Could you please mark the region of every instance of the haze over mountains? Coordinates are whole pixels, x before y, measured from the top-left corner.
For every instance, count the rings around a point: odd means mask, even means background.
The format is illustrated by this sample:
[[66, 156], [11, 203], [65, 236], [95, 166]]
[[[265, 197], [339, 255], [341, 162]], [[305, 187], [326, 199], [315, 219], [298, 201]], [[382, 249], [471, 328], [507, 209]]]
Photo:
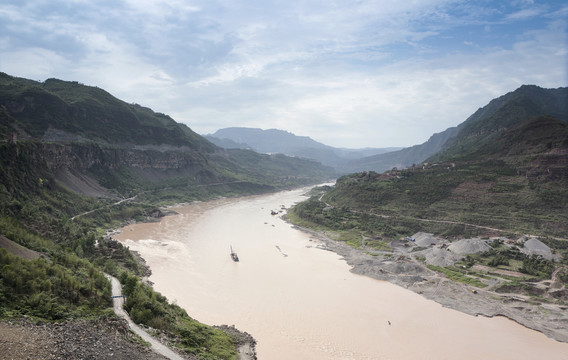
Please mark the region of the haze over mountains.
[[[81, 183], [85, 192], [93, 190], [91, 184], [110, 181], [103, 170], [107, 168], [128, 170], [130, 179], [147, 182], [168, 181], [188, 176], [196, 183], [243, 181], [242, 173], [252, 182], [266, 176], [254, 171], [265, 171], [253, 165], [259, 162], [252, 158], [260, 156], [246, 148], [262, 154], [285, 154], [293, 157], [261, 156], [272, 176], [312, 177], [323, 178], [332, 176], [333, 171], [302, 159], [314, 160], [332, 168], [339, 174], [366, 171], [380, 172], [394, 168], [403, 168], [422, 163], [432, 156], [450, 156], [458, 152], [474, 151], [495, 141], [504, 130], [528, 118], [546, 115], [568, 122], [568, 88], [545, 89], [532, 85], [525, 85], [490, 102], [457, 126], [433, 135], [425, 143], [406, 148], [376, 148], [354, 149], [335, 148], [318, 142], [310, 138], [275, 129], [233, 128], [222, 129], [204, 138], [168, 116], [136, 104], [126, 104], [102, 89], [50, 78], [43, 83], [0, 74], [0, 102], [0, 134], [5, 138], [11, 133], [17, 134], [20, 140], [33, 139], [41, 140], [45, 144], [68, 144], [56, 160], [45, 154], [57, 177], [71, 187]], [[123, 174], [111, 180], [114, 185], [131, 183]], [[265, 184], [277, 181], [265, 179]], [[76, 155], [79, 145], [84, 148]]]
[[390, 148], [350, 149], [339, 149], [319, 143], [308, 137], [297, 136], [285, 131], [272, 129], [266, 130], [247, 128], [225, 128], [205, 137], [218, 146], [229, 148], [247, 148], [263, 153], [283, 153], [317, 160], [326, 165], [334, 167], [339, 173], [347, 173], [370, 170], [380, 172], [394, 168], [405, 168], [422, 162], [441, 151], [445, 153], [455, 152], [455, 146], [464, 148], [475, 143], [478, 148], [496, 139], [503, 130], [527, 118], [544, 115], [548, 115], [563, 121], [568, 121], [568, 88], [545, 89], [532, 85], [524, 85], [514, 91], [493, 100], [485, 106], [479, 109], [462, 123], [439, 133], [434, 134], [425, 143], [402, 149]]
[[401, 148], [368, 148], [358, 149], [336, 148], [318, 142], [306, 136], [298, 136], [284, 130], [272, 129], [265, 130], [257, 128], [234, 127], [217, 130], [214, 134], [204, 135], [208, 140], [221, 147], [228, 149], [250, 149], [262, 153], [279, 153], [316, 160], [327, 166], [331, 166], [338, 170], [342, 169], [347, 161], [384, 153], [400, 149]]

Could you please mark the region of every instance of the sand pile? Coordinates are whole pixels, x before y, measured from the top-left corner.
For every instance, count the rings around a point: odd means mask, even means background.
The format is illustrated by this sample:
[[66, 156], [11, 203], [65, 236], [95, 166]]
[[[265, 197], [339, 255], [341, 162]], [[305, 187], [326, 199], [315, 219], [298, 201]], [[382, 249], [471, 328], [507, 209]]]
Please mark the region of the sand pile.
[[546, 259], [551, 260], [555, 257], [554, 256], [551, 251], [551, 250], [547, 245], [540, 241], [534, 238], [531, 238], [524, 243], [524, 247], [521, 251], [526, 254], [530, 256], [531, 255], [540, 255]]
[[447, 247], [449, 250], [457, 254], [463, 255], [472, 254], [483, 252], [490, 250], [491, 248], [485, 239], [484, 240], [477, 238], [470, 239], [463, 239], [453, 243]]

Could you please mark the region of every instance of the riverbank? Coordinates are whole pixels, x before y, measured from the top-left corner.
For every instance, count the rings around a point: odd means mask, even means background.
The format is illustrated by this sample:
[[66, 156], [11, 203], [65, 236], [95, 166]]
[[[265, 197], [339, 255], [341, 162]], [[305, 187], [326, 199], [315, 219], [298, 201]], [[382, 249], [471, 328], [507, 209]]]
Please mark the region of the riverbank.
[[414, 256], [380, 256], [372, 255], [365, 251], [356, 249], [344, 243], [333, 239], [327, 233], [296, 226], [294, 227], [310, 234], [319, 242], [320, 249], [329, 250], [339, 255], [352, 267], [351, 272], [380, 280], [387, 281], [417, 293], [444, 306], [470, 315], [477, 316], [493, 317], [502, 316], [514, 321], [528, 328], [541, 332], [551, 338], [561, 342], [568, 342], [568, 306], [551, 303], [544, 303], [534, 299], [514, 293], [498, 293], [494, 291], [476, 288], [462, 283], [452, 281], [427, 268], [424, 263]]
[[[176, 208], [178, 215], [165, 217], [158, 223], [127, 226], [115, 238], [124, 245], [140, 253], [152, 270], [151, 280], [155, 283], [155, 289], [185, 309], [198, 320], [208, 324], [232, 324], [254, 335], [258, 342], [258, 356], [263, 359], [303, 359], [310, 360], [388, 358], [398, 359], [431, 358], [462, 358], [534, 359], [539, 353], [551, 359], [563, 359], [567, 345], [518, 325], [504, 317], [495, 318], [475, 317], [443, 307], [439, 304], [402, 287], [350, 272], [357, 257], [350, 257], [349, 262], [339, 259], [348, 257], [345, 252], [321, 251], [333, 249], [316, 238], [283, 222], [279, 214], [305, 198], [304, 192], [294, 191], [262, 196], [220, 200]], [[411, 268], [411, 264], [391, 259], [402, 270], [389, 272], [408, 283], [422, 282], [426, 275], [415, 273], [404, 274], [405, 267]], [[368, 255], [360, 258], [359, 271], [376, 258]], [[230, 245], [238, 252], [241, 262], [235, 263], [229, 256]], [[430, 287], [446, 286], [445, 282], [425, 284]]]

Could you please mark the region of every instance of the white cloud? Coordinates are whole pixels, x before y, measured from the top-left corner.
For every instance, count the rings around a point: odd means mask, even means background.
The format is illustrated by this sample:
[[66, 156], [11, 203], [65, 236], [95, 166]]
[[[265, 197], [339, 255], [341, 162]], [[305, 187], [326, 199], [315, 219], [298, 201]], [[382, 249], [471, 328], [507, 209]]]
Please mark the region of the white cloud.
[[188, 2], [184, 0], [123, 0], [127, 5], [127, 7], [146, 16], [151, 16], [147, 20], [152, 22], [154, 18], [163, 19], [169, 16], [185, 16], [191, 13], [198, 12], [202, 9], [198, 6], [188, 4]]
[[72, 64], [64, 57], [51, 50], [35, 47], [23, 49], [3, 53], [0, 57], [0, 71], [19, 76], [25, 76], [33, 80], [42, 81], [51, 76], [46, 76], [46, 74], [56, 74], [63, 68], [71, 68]]
[[506, 17], [507, 20], [514, 20], [525, 19], [533, 17], [535, 17], [542, 14], [543, 13], [543, 9], [539, 8], [527, 8], [508, 15]]
[[[201, 133], [209, 133], [226, 126], [248, 126], [285, 129], [336, 146], [393, 146], [410, 145], [424, 141], [433, 133], [457, 124], [493, 98], [529, 82], [546, 87], [566, 86], [566, 6], [550, 4], [540, 7], [525, 0], [509, 7], [492, 6], [491, 2], [468, 2], [448, 0], [398, 1], [393, 0], [325, 1], [198, 0], [48, 1], [10, 1], [0, 9], [0, 71], [37, 80], [54, 77], [96, 85], [129, 102], [139, 103], [170, 115]], [[503, 27], [534, 21], [526, 32], [523, 26]]]

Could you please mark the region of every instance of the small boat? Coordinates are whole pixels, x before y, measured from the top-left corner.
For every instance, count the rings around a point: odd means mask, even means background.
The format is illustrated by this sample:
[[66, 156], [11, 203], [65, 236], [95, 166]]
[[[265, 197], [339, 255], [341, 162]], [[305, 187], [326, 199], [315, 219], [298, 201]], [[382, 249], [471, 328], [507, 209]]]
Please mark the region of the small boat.
[[232, 245], [231, 247], [231, 252], [230, 254], [233, 261], [238, 262], [239, 262], [239, 259], [237, 253], [232, 249]]

